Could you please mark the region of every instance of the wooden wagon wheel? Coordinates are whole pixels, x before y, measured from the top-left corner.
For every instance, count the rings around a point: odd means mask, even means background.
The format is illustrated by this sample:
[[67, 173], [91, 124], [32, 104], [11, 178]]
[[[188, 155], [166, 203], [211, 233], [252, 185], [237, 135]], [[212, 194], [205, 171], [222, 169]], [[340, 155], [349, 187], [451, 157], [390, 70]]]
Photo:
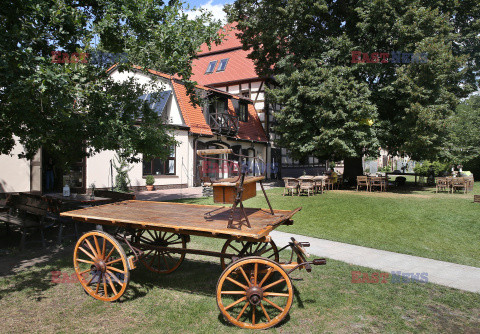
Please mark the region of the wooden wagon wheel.
[[[253, 242], [239, 241], [232, 238], [226, 241], [222, 249], [222, 254], [237, 254], [240, 258], [252, 256], [259, 256], [270, 259], [276, 262], [279, 262], [279, 252], [277, 247], [273, 240], [270, 240], [270, 242]], [[230, 259], [222, 256], [220, 259], [222, 269], [224, 269], [231, 263]]]
[[288, 313], [293, 301], [293, 287], [289, 277], [279, 264], [271, 260], [259, 257], [249, 257], [238, 260], [225, 269], [221, 275], [217, 284], [216, 293], [217, 304], [223, 316], [231, 323], [241, 328], [264, 329], [274, 326], [283, 320]]
[[168, 247], [172, 247], [186, 249], [187, 240], [185, 236], [181, 234], [151, 230], [139, 230], [136, 235], [136, 242], [140, 245], [140, 249], [144, 250], [145, 254], [141, 259], [141, 262], [151, 271], [161, 274], [168, 274], [178, 269], [185, 257], [185, 253], [177, 253], [165, 251], [149, 249], [141, 245], [146, 245]]
[[124, 293], [128, 285], [130, 277], [126, 254], [117, 240], [107, 233], [100, 231], [92, 231], [83, 235], [78, 241], [75, 247], [73, 257], [75, 272], [80, 282], [87, 293], [97, 299], [104, 301], [114, 301], [120, 298]]

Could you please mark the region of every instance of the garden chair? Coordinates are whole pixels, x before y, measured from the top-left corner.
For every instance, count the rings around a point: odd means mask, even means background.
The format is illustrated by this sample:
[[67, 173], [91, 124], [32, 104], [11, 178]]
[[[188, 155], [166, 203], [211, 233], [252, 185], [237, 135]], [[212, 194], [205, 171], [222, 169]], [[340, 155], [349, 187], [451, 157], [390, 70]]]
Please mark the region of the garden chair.
[[303, 192], [307, 192], [307, 195], [310, 196], [310, 192], [312, 192], [312, 194], [314, 194], [315, 182], [313, 179], [300, 179], [299, 184], [299, 188], [298, 195], [301, 196], [299, 195]]
[[369, 184], [368, 177], [366, 176], [357, 176], [357, 192], [360, 186], [361, 187], [366, 187], [367, 192], [369, 189]]
[[474, 179], [473, 174], [472, 176], [468, 176], [464, 177], [466, 182], [467, 182], [467, 191], [473, 191], [474, 183]]
[[371, 192], [373, 188], [379, 188], [380, 191], [384, 191], [386, 187], [385, 186], [385, 179], [382, 177], [371, 177], [369, 180], [369, 184], [370, 190]]
[[467, 194], [467, 190], [468, 182], [462, 177], [455, 177], [457, 178], [452, 178], [451, 189], [452, 193], [456, 190], [463, 189], [465, 195], [466, 192]]
[[436, 180], [436, 192], [437, 194], [440, 189], [440, 191], [444, 190], [449, 191], [449, 182], [446, 177], [437, 177]]
[[291, 194], [293, 197], [294, 192], [298, 192], [299, 182], [297, 179], [288, 177], [283, 178], [283, 179], [285, 183], [284, 192], [283, 196]]
[[326, 177], [322, 176], [316, 176], [312, 179], [315, 181], [315, 185], [314, 186], [315, 192], [323, 194], [324, 189], [326, 186]]

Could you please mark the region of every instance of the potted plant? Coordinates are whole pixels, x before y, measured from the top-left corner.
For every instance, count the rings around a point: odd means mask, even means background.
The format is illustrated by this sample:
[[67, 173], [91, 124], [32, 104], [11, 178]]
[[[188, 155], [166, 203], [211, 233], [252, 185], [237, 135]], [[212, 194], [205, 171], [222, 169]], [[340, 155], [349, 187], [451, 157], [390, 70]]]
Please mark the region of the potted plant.
[[146, 187], [148, 191], [152, 191], [154, 188], [153, 183], [154, 185], [155, 180], [153, 176], [154, 175], [147, 175], [145, 181], [146, 179]]

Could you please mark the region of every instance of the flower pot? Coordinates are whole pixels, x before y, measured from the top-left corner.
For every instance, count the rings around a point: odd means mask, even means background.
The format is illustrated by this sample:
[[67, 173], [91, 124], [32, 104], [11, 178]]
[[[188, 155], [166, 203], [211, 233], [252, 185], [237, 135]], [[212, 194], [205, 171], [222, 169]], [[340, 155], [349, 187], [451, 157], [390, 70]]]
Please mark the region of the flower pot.
[[152, 185], [146, 185], [147, 192], [148, 191], [152, 191], [154, 188], [154, 186]]

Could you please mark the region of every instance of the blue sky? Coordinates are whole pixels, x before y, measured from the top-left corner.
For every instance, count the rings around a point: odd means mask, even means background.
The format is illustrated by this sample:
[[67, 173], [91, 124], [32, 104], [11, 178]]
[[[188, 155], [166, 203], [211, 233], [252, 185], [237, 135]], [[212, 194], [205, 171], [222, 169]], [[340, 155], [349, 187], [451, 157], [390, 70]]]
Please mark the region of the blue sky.
[[213, 13], [213, 14], [216, 19], [220, 19], [225, 22], [226, 20], [224, 12], [222, 10], [224, 5], [228, 3], [232, 3], [234, 1], [232, 0], [186, 0], [186, 1], [189, 5], [198, 7], [203, 8]]

